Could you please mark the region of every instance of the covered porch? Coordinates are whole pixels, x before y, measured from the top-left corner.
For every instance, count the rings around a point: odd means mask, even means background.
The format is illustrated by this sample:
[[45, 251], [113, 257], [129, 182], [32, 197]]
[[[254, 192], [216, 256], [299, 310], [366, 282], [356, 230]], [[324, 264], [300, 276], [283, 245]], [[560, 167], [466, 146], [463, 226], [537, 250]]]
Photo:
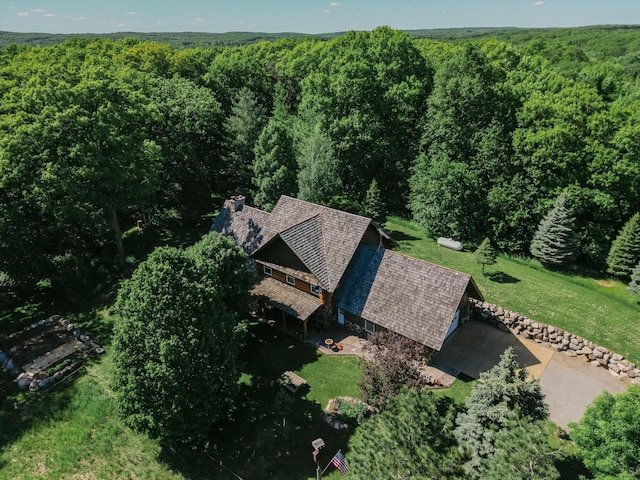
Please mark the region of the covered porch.
[[[258, 298], [259, 302], [259, 313], [262, 319], [280, 322], [281, 328], [286, 331], [295, 330], [291, 333], [297, 333], [296, 325], [288, 325], [288, 321], [300, 322], [302, 329], [300, 333], [301, 337], [306, 340], [309, 332], [309, 322], [312, 317], [322, 306], [319, 298], [310, 294], [305, 293], [292, 286], [279, 281], [271, 277], [264, 277], [251, 289], [251, 294]], [[274, 307], [278, 312], [279, 319], [268, 315], [266, 306]]]

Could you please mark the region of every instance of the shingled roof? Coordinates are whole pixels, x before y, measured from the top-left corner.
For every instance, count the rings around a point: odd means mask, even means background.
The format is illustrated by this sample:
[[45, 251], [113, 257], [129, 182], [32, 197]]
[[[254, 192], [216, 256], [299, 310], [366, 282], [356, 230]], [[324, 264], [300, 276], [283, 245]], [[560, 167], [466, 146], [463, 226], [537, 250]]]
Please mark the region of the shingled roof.
[[287, 284], [274, 279], [270, 277], [264, 277], [250, 290], [253, 295], [265, 297], [269, 300], [269, 303], [292, 316], [300, 319], [305, 320], [319, 308], [323, 305], [318, 298], [305, 293]]
[[324, 289], [331, 292], [335, 290], [358, 246], [371, 222], [369, 218], [318, 205], [282, 195], [269, 216], [268, 225], [265, 229], [265, 240], [255, 253], [267, 248], [269, 243], [277, 237], [281, 238], [319, 280]]
[[269, 213], [249, 206], [244, 205], [244, 197], [227, 199], [210, 230], [220, 233], [231, 238], [249, 255], [253, 254], [263, 242], [265, 237], [264, 229], [268, 223]]
[[469, 275], [416, 259], [388, 250], [362, 244], [358, 249], [334, 300], [336, 306], [421, 343], [433, 349], [440, 350], [461, 300], [469, 286], [472, 295], [479, 295], [476, 288]]

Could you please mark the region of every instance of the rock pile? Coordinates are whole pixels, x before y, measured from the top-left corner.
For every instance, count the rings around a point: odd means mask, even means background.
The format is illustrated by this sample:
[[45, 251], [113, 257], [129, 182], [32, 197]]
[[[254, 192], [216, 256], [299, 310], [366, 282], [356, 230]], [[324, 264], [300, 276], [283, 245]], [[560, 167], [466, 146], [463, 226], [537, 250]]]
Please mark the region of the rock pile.
[[629, 381], [636, 384], [640, 384], [640, 368], [620, 355], [579, 336], [556, 327], [538, 322], [518, 313], [503, 308], [497, 305], [474, 299], [470, 299], [475, 314], [479, 318], [505, 330], [509, 330], [515, 334], [559, 351], [565, 351], [569, 356], [577, 357], [594, 365], [607, 369], [614, 376], [622, 380]]

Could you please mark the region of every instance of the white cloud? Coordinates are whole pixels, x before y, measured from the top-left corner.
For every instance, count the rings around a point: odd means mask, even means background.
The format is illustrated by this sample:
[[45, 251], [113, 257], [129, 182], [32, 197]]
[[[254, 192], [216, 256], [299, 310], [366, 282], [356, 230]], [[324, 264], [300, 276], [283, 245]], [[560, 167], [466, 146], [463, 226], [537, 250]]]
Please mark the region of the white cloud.
[[47, 17], [54, 17], [57, 15], [54, 13], [45, 13], [44, 16]]
[[202, 17], [198, 17], [196, 18], [195, 18], [190, 22], [192, 26], [193, 25], [199, 25], [206, 21], [206, 18]]
[[328, 5], [331, 7], [340, 7], [341, 5], [341, 4], [336, 2], [332, 2]]
[[28, 16], [29, 14], [29, 12], [18, 12], [18, 14], [16, 15], [21, 16]]
[[73, 17], [72, 21], [82, 21], [87, 20], [87, 17]]
[[247, 22], [243, 21], [235, 21], [231, 23], [233, 23], [234, 24], [239, 25], [243, 25]]
[[128, 15], [135, 15], [138, 13], [136, 12], [128, 11], [130, 12], [126, 12], [123, 14]]
[[43, 13], [46, 11], [43, 9], [33, 9], [32, 11], [36, 13]]
[[325, 15], [326, 14], [330, 14], [331, 12], [331, 10], [327, 9], [328, 10], [324, 10]]
[[533, 3], [532, 2], [531, 7], [538, 8], [536, 7], [541, 7], [545, 5], [545, 2], [543, 1], [537, 1]]

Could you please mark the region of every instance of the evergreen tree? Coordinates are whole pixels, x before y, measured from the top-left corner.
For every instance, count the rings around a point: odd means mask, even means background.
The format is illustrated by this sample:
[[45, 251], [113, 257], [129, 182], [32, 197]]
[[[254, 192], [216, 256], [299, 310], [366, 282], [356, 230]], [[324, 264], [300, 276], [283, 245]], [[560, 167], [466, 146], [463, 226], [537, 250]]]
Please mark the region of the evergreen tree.
[[553, 207], [541, 221], [531, 243], [530, 250], [533, 255], [540, 260], [543, 265], [553, 267], [561, 267], [571, 261], [577, 255], [577, 242], [574, 230], [574, 224], [575, 220], [566, 192], [560, 194]]
[[231, 114], [225, 125], [228, 153], [223, 162], [223, 171], [221, 176], [229, 193], [235, 194], [248, 190], [251, 186], [251, 179], [253, 175], [253, 167], [255, 159], [255, 145], [267, 121], [266, 111], [258, 102], [254, 93], [247, 88], [242, 88], [236, 95], [231, 110]]
[[338, 162], [334, 155], [333, 144], [328, 136], [323, 132], [319, 121], [311, 114], [311, 118], [301, 121], [296, 135], [297, 149], [297, 159], [299, 171], [297, 176], [298, 186], [298, 198], [314, 203], [326, 205], [330, 203], [332, 197], [339, 195], [342, 190], [342, 184], [338, 169]]
[[640, 261], [633, 269], [631, 275], [631, 280], [628, 286], [629, 291], [634, 294], [640, 294]]
[[485, 265], [492, 265], [496, 263], [497, 257], [495, 250], [491, 244], [489, 238], [485, 238], [477, 249], [474, 254], [476, 262], [482, 264], [482, 274], [484, 275], [484, 271]]
[[260, 135], [255, 148], [255, 158], [253, 183], [257, 188], [254, 200], [256, 205], [268, 211], [272, 209], [281, 195], [295, 196], [298, 190], [297, 185], [297, 167], [291, 123], [285, 107], [286, 98], [284, 90], [281, 84], [277, 84], [276, 95], [274, 101], [274, 115]]
[[383, 204], [379, 187], [376, 179], [373, 179], [366, 193], [363, 208], [363, 215], [372, 219], [380, 226], [384, 226], [386, 220], [385, 209]]
[[633, 268], [640, 260], [640, 213], [637, 213], [631, 217], [620, 231], [612, 244], [607, 258], [608, 272], [615, 276], [623, 278], [628, 278]]
[[432, 393], [426, 390], [408, 390], [391, 399], [387, 410], [381, 414], [376, 415], [357, 428], [351, 440], [347, 459], [350, 467], [349, 478], [366, 480], [373, 479], [424, 479], [428, 478], [449, 479], [463, 478], [462, 460], [458, 451], [452, 432], [455, 425], [455, 417], [459, 408], [450, 399], [443, 397], [436, 399]]
[[547, 440], [547, 435], [543, 421], [532, 422], [528, 420], [516, 419], [506, 428], [495, 432], [495, 452], [493, 456], [482, 461], [479, 470], [479, 477], [483, 479], [535, 480], [554, 480], [561, 477], [553, 462], [560, 456], [560, 451], [552, 449]]
[[496, 446], [498, 432], [511, 428], [520, 419], [530, 421], [545, 420], [548, 415], [548, 407], [544, 402], [539, 383], [535, 380], [527, 381], [528, 372], [517, 364], [515, 352], [510, 347], [503, 354], [499, 363], [488, 371], [481, 374], [483, 382], [474, 384], [471, 396], [466, 401], [468, 412], [458, 415], [456, 428], [454, 433], [461, 447], [469, 456], [467, 466], [472, 477], [480, 478], [479, 471], [486, 460], [494, 457], [497, 451]]

